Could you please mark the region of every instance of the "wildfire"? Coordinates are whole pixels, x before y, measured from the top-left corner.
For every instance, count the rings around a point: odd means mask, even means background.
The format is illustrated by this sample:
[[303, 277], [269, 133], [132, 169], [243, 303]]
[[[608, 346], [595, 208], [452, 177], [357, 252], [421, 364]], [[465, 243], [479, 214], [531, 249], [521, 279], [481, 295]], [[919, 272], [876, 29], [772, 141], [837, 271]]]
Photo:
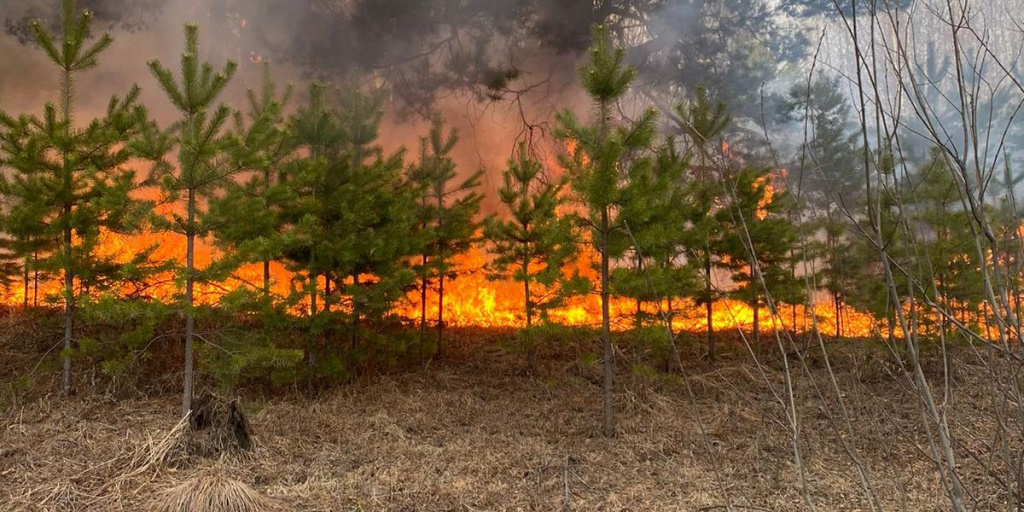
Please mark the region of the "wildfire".
[[[489, 276], [490, 257], [481, 248], [474, 248], [454, 261], [456, 277], [445, 282], [444, 317], [446, 325], [513, 328], [524, 326], [525, 297], [522, 284], [511, 280], [493, 280]], [[99, 256], [126, 263], [138, 252], [152, 250], [150, 259], [152, 263], [172, 262], [182, 264], [185, 252], [185, 238], [177, 233], [150, 232], [131, 236], [104, 232], [100, 242]], [[813, 318], [823, 333], [835, 332], [837, 315], [830, 300], [813, 306], [785, 306], [774, 318], [764, 309], [759, 316], [759, 327], [762, 332], [770, 332], [774, 329], [808, 330], [814, 325]], [[228, 292], [239, 287], [259, 288], [263, 282], [262, 264], [251, 264], [238, 269], [226, 283], [197, 283], [195, 294], [197, 304], [213, 305]], [[601, 322], [601, 304], [599, 295], [593, 293], [571, 299], [562, 307], [548, 312], [549, 320], [563, 325], [597, 327]], [[124, 283], [113, 292], [124, 295], [143, 296], [167, 302], [175, 301], [181, 292], [173, 271], [165, 271], [141, 283]], [[754, 311], [747, 303], [731, 300], [723, 300], [713, 304], [712, 325], [719, 333], [737, 329], [749, 330], [753, 327]], [[50, 276], [29, 286], [11, 286], [1, 298], [8, 304], [17, 305], [24, 301], [27, 293], [40, 302], [60, 303], [62, 290], [59, 276]], [[673, 304], [673, 328], [677, 331], [702, 332], [708, 327], [705, 309], [689, 300], [676, 300]], [[395, 314], [413, 321], [418, 320], [424, 310], [429, 321], [436, 319], [440, 307], [437, 293], [431, 286], [423, 309], [419, 290], [413, 290], [396, 306]], [[638, 305], [633, 299], [614, 297], [610, 307], [613, 330], [627, 330], [633, 327]], [[868, 315], [844, 308], [842, 315], [842, 332], [848, 336], [869, 336], [875, 328], [877, 321]], [[277, 262], [271, 264], [271, 292], [281, 297], [294, 293], [301, 280]], [[592, 251], [585, 251], [566, 270], [597, 281], [594, 265], [598, 255]], [[196, 269], [202, 271], [222, 255], [206, 240], [197, 240]], [[651, 317], [665, 312], [667, 304], [646, 303], [640, 308]], [[759, 213], [772, 201], [774, 190], [769, 180], [766, 196], [759, 205]], [[163, 204], [157, 207], [158, 214], [171, 215], [181, 205]], [[154, 190], [141, 191], [140, 199], [159, 200], [159, 193]], [[576, 144], [569, 140], [567, 148], [571, 155]]]
[[[524, 293], [521, 283], [508, 280], [493, 280], [488, 277], [489, 256], [479, 249], [475, 248], [456, 259], [457, 277], [445, 282], [445, 324], [455, 326], [501, 327], [520, 327], [524, 325]], [[130, 237], [107, 233], [101, 241], [101, 253], [106, 256], [118, 255], [124, 259], [138, 251], [154, 248], [153, 261], [179, 261], [184, 253], [184, 237], [171, 233], [149, 233]], [[836, 315], [829, 300], [811, 307], [784, 305], [775, 319], [763, 309], [758, 323], [762, 333], [777, 329], [809, 330], [812, 326], [812, 315], [816, 316], [819, 329], [826, 333], [834, 332]], [[600, 297], [595, 293], [571, 299], [565, 306], [549, 312], [551, 321], [565, 325], [595, 327], [601, 323]], [[229, 282], [197, 285], [196, 298], [200, 304], [214, 304], [231, 289], [240, 286], [259, 287], [262, 283], [262, 265], [256, 264], [239, 269]], [[750, 330], [753, 325], [753, 309], [744, 302], [723, 300], [713, 304], [713, 328], [721, 333], [737, 329]], [[673, 328], [678, 331], [701, 332], [708, 327], [704, 308], [686, 300], [674, 301]], [[143, 294], [159, 300], [172, 301], [180, 291], [169, 271], [137, 286], [144, 286]], [[869, 336], [877, 323], [868, 315], [843, 308], [843, 333], [848, 336]], [[626, 298], [614, 298], [610, 307], [614, 330], [628, 330], [633, 326], [636, 302]], [[283, 297], [292, 291], [293, 275], [277, 262], [271, 268], [273, 293]], [[418, 291], [410, 291], [406, 299], [396, 307], [396, 314], [414, 321], [420, 319], [421, 307]], [[60, 302], [61, 280], [52, 278], [39, 283], [39, 298]], [[197, 268], [206, 268], [220, 253], [206, 242], [197, 245]], [[583, 275], [594, 279], [593, 254], [585, 252], [572, 266]], [[12, 286], [4, 297], [4, 303], [20, 305], [25, 298], [23, 286]], [[436, 318], [439, 306], [436, 291], [428, 290], [426, 311], [429, 322]], [[659, 304], [645, 304], [643, 310], [650, 315], [659, 314]], [[126, 284], [119, 292], [125, 294], [139, 291]], [[29, 295], [33, 294], [34, 286], [29, 286]]]
[[[487, 255], [475, 248], [457, 259], [455, 267], [462, 270], [456, 279], [445, 283], [445, 312], [446, 324], [455, 326], [522, 327], [525, 323], [524, 314], [525, 302], [522, 284], [510, 281], [494, 281], [486, 277]], [[790, 329], [801, 332], [812, 329], [816, 318], [819, 330], [826, 333], [835, 333], [837, 316], [831, 301], [822, 301], [812, 307], [802, 305], [784, 306], [774, 320], [765, 308], [759, 316], [759, 327], [762, 332], [770, 332], [774, 329]], [[556, 323], [572, 326], [597, 327], [601, 322], [600, 296], [594, 294], [573, 298], [564, 306], [550, 312], [550, 319]], [[722, 299], [713, 305], [712, 323], [715, 330], [721, 332], [739, 329], [752, 330], [754, 315], [752, 307], [740, 301]], [[701, 332], [707, 329], [706, 310], [689, 299], [673, 303], [673, 326], [676, 331]], [[842, 315], [842, 331], [846, 336], [865, 337], [871, 335], [876, 323], [871, 316], [846, 307]], [[610, 306], [613, 329], [622, 331], [632, 328], [637, 307], [634, 299], [614, 298]], [[421, 311], [419, 292], [411, 292], [406, 303], [399, 307], [397, 312], [406, 318], [419, 319]], [[574, 265], [581, 275], [593, 278], [592, 259], [594, 255], [585, 253]], [[439, 305], [436, 292], [428, 291], [426, 312], [428, 320], [436, 318]], [[644, 304], [642, 309], [646, 314], [658, 316], [668, 305]]]

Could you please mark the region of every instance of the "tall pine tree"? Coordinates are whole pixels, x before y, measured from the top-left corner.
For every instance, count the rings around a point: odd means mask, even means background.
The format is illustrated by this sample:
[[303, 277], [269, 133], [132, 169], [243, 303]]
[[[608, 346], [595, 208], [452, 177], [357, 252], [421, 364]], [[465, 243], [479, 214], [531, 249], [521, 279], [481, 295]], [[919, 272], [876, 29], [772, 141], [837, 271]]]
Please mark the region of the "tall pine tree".
[[439, 114], [432, 117], [430, 133], [421, 142], [420, 163], [410, 171], [410, 180], [420, 188], [421, 223], [424, 233], [424, 245], [417, 268], [420, 280], [421, 315], [420, 324], [421, 348], [426, 334], [426, 301], [429, 287], [433, 284], [437, 293], [438, 311], [436, 322], [437, 333], [435, 355], [441, 357], [444, 328], [444, 285], [447, 279], [456, 278], [458, 269], [454, 265], [455, 257], [469, 251], [479, 225], [477, 218], [482, 197], [478, 192], [482, 171], [475, 172], [460, 180], [451, 153], [458, 141], [458, 130], [445, 131], [444, 123]]
[[851, 127], [851, 109], [848, 99], [841, 93], [838, 78], [820, 78], [808, 85], [796, 85], [790, 90], [789, 100], [784, 106], [784, 113], [789, 120], [802, 125], [806, 140], [801, 144], [793, 166], [796, 170], [793, 181], [798, 199], [794, 204], [798, 210], [810, 208], [813, 216], [820, 219], [816, 227], [824, 237], [820, 244], [812, 239], [806, 244], [819, 253], [823, 268], [821, 272], [825, 289], [832, 295], [835, 318], [836, 336], [842, 336], [846, 290], [856, 286], [857, 277], [852, 274], [853, 242], [848, 235], [849, 221], [841, 210], [858, 211], [865, 201], [864, 192], [865, 183], [859, 160], [860, 151], [857, 134]]
[[394, 304], [414, 282], [416, 276], [410, 265], [411, 258], [420, 250], [419, 237], [415, 236], [418, 218], [417, 204], [421, 191], [405, 178], [404, 149], [387, 155], [379, 145], [380, 125], [384, 114], [381, 95], [365, 93], [353, 85], [347, 85], [338, 98], [337, 114], [341, 131], [339, 159], [331, 166], [338, 185], [327, 198], [332, 209], [327, 235], [332, 242], [330, 258], [332, 278], [337, 284], [336, 288], [349, 302], [351, 348], [359, 350], [364, 324], [377, 324], [391, 313]]
[[[728, 256], [727, 264], [736, 287], [732, 292], [736, 297], [750, 305], [753, 311], [753, 332], [755, 344], [760, 342], [760, 314], [762, 306], [766, 304], [765, 289], [772, 299], [769, 305], [801, 303], [804, 299], [805, 288], [802, 282], [790, 272], [791, 262], [799, 233], [789, 215], [791, 198], [788, 191], [773, 185], [770, 170], [746, 166], [725, 184], [729, 194], [729, 204], [718, 212], [722, 225], [727, 226], [727, 233], [723, 239], [723, 253]], [[778, 311], [770, 311], [774, 317]]]
[[602, 311], [602, 342], [604, 373], [604, 433], [608, 438], [615, 435], [613, 403], [613, 351], [610, 328], [611, 261], [622, 253], [627, 244], [617, 212], [623, 197], [623, 182], [635, 168], [651, 165], [650, 158], [644, 154], [651, 146], [655, 133], [656, 115], [653, 110], [644, 111], [632, 124], [617, 123], [611, 118], [614, 105], [628, 90], [635, 76], [634, 70], [626, 65], [625, 51], [613, 45], [606, 29], [599, 27], [594, 29], [594, 41], [589, 53], [589, 59], [580, 69], [581, 83], [595, 105], [596, 118], [592, 124], [584, 125], [571, 110], [559, 114], [557, 136], [572, 147], [571, 153], [563, 158], [563, 165], [570, 173], [573, 192], [584, 209], [583, 217], [589, 228], [590, 243], [600, 256], [599, 268]]
[[484, 234], [495, 256], [491, 266], [491, 278], [510, 279], [523, 284], [525, 329], [520, 333], [526, 349], [528, 368], [532, 370], [535, 363], [536, 343], [534, 339], [534, 326], [536, 321], [547, 322], [549, 310], [563, 304], [568, 297], [584, 292], [588, 283], [577, 274], [567, 275], [563, 268], [578, 255], [578, 238], [571, 218], [562, 211], [566, 205], [565, 180], [556, 180], [545, 174], [542, 164], [530, 156], [526, 143], [521, 143], [503, 175], [503, 185], [499, 192], [501, 201], [508, 211], [508, 219], [495, 214], [485, 219]]
[[289, 269], [304, 276], [302, 295], [308, 299], [308, 331], [306, 344], [307, 386], [309, 392], [313, 392], [318, 362], [317, 355], [323, 324], [319, 300], [319, 279], [328, 275], [331, 269], [326, 259], [330, 242], [324, 235], [327, 230], [327, 203], [322, 199], [333, 187], [329, 170], [331, 162], [336, 161], [342, 134], [337, 118], [328, 105], [327, 86], [321, 83], [315, 83], [310, 86], [308, 103], [289, 120], [289, 127], [298, 149], [303, 152], [303, 157], [292, 162], [286, 171], [288, 178], [283, 184], [285, 191], [285, 202], [281, 212], [282, 254]]
[[[640, 345], [645, 317], [644, 304], [654, 303], [667, 321], [670, 330], [680, 298], [694, 295], [697, 281], [696, 269], [686, 263], [686, 243], [692, 236], [691, 211], [693, 207], [693, 180], [689, 177], [690, 166], [688, 157], [678, 152], [676, 138], [670, 137], [656, 148], [653, 166], [634, 166], [623, 194], [623, 200], [619, 214], [628, 232], [631, 246], [626, 257], [632, 265], [614, 270], [613, 277], [615, 294], [636, 300], [634, 328], [637, 332], [637, 365], [643, 365], [643, 349]], [[673, 361], [678, 355], [674, 342], [669, 346]]]
[[691, 196], [692, 206], [687, 212], [692, 229], [689, 238], [684, 244], [687, 248], [689, 262], [700, 266], [704, 280], [704, 290], [696, 295], [696, 303], [704, 307], [706, 319], [706, 340], [709, 360], [713, 362], [715, 357], [713, 306], [718, 297], [714, 284], [715, 271], [719, 267], [717, 258], [721, 241], [721, 228], [714, 213], [718, 206], [718, 199], [721, 195], [716, 172], [721, 160], [722, 136], [732, 121], [723, 102], [714, 100], [705, 88], [699, 87], [694, 91], [693, 102], [676, 105], [676, 112], [680, 127], [690, 140], [694, 163], [695, 179]]
[[244, 154], [250, 166], [242, 171], [246, 178], [239, 181], [225, 181], [225, 194], [211, 200], [208, 220], [218, 245], [232, 255], [236, 264], [262, 263], [262, 291], [265, 298], [269, 298], [271, 291], [271, 262], [279, 257], [278, 231], [280, 206], [276, 186], [285, 178], [284, 171], [295, 152], [295, 141], [287, 126], [284, 110], [292, 94], [290, 86], [279, 92], [277, 84], [273, 81], [269, 64], [264, 64], [263, 79], [260, 89], [247, 91], [248, 110], [246, 114], [236, 113], [234, 130], [240, 143], [237, 151]]
[[[186, 240], [185, 266], [180, 275], [184, 282], [183, 308], [186, 324], [184, 347], [184, 370], [181, 414], [183, 418], [191, 412], [194, 386], [194, 342], [196, 331], [196, 319], [194, 289], [197, 279], [195, 264], [195, 243], [206, 234], [207, 229], [202, 220], [204, 210], [203, 199], [209, 197], [244, 165], [231, 153], [239, 146], [227, 129], [233, 111], [226, 105], [218, 103], [218, 99], [236, 72], [238, 66], [229, 60], [219, 72], [210, 64], [199, 60], [199, 28], [188, 24], [185, 28], [185, 47], [180, 63], [181, 76], [177, 77], [158, 61], [150, 61], [149, 67], [157, 82], [181, 117], [166, 133], [159, 133], [153, 126], [148, 130], [145, 151], [157, 164], [151, 177], [159, 183], [169, 203], [181, 208], [161, 223], [164, 229], [184, 236]], [[166, 154], [177, 149], [177, 166], [166, 161]]]
[[79, 12], [75, 0], [62, 0], [60, 33], [50, 34], [39, 21], [31, 25], [37, 45], [60, 71], [60, 92], [58, 104], [46, 104], [42, 117], [0, 115], [2, 163], [16, 172], [0, 178], [0, 191], [11, 203], [7, 218], [9, 231], [17, 235], [23, 258], [40, 249], [34, 242], [45, 239], [58, 240], [56, 249], [32, 263], [43, 269], [62, 273], [64, 318], [62, 393], [69, 394], [72, 388], [71, 362], [74, 343], [76, 301], [79, 292], [111, 285], [109, 276], [117, 272], [124, 255], [99, 255], [97, 248], [102, 232], [131, 231], [143, 218], [141, 203], [134, 201], [130, 194], [136, 187], [135, 174], [125, 166], [134, 155], [131, 142], [145, 123], [146, 111], [138, 104], [139, 88], [133, 88], [124, 98], [112, 97], [104, 116], [87, 123], [80, 123], [75, 116], [76, 79], [79, 74], [97, 66], [100, 54], [113, 42], [106, 34], [94, 40], [91, 30], [93, 18], [88, 11]]

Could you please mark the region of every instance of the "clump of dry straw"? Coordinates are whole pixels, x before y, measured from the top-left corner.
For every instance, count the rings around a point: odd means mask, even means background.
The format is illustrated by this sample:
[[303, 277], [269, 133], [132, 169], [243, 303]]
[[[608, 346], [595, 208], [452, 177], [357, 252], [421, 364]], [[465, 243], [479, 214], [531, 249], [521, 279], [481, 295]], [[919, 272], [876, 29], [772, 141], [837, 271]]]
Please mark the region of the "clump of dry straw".
[[272, 510], [270, 502], [246, 484], [217, 473], [201, 475], [160, 494], [152, 506], [153, 512], [266, 512]]

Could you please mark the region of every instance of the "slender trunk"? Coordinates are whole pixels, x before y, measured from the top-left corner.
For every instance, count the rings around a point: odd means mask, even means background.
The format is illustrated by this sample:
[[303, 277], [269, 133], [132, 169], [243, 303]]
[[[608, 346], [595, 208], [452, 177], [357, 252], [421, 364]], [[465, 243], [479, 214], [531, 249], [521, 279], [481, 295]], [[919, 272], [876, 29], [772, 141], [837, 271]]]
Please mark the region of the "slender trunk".
[[753, 312], [753, 335], [755, 344], [760, 347], [759, 309], [759, 300], [758, 279], [755, 274], [756, 270], [754, 264], [751, 264], [751, 276], [752, 280], [751, 282], [753, 293], [753, 300], [752, 304]]
[[324, 299], [324, 303], [322, 311], [326, 313], [331, 310], [331, 295], [332, 293], [331, 280], [330, 276], [325, 274]]
[[186, 246], [186, 291], [185, 295], [186, 307], [186, 332], [184, 354], [185, 360], [182, 402], [182, 418], [186, 417], [191, 412], [194, 387], [194, 358], [193, 354], [195, 329], [194, 302], [194, 282], [195, 278], [194, 265], [194, 260], [196, 229], [196, 189], [188, 189]]
[[673, 323], [674, 319], [674, 309], [672, 297], [670, 296], [666, 298], [667, 322], [667, 328], [670, 340], [671, 358], [667, 365], [670, 372], [672, 368], [673, 361], [677, 361], [681, 363], [681, 356], [679, 353], [678, 348], [675, 342], [675, 336]]
[[[266, 257], [263, 261], [263, 290], [266, 297], [270, 297], [270, 259]], [[271, 185], [272, 175], [270, 168], [265, 168], [264, 171], [264, 200], [265, 204], [264, 206], [269, 208], [269, 193]]]
[[27, 310], [29, 306], [30, 273], [29, 266], [29, 259], [26, 255], [25, 261], [23, 267], [23, 308]]
[[[62, 384], [62, 394], [66, 396], [71, 393], [71, 354], [73, 337], [74, 311], [74, 274], [72, 268], [72, 244], [73, 240], [71, 227], [65, 227], [64, 232], [65, 256], [66, 260], [64, 264], [64, 290], [65, 300], [64, 323], [64, 350]], [[66, 218], [70, 219], [71, 209], [68, 205], [64, 210]]]
[[609, 243], [609, 229], [610, 222], [608, 207], [602, 209], [601, 226], [601, 296], [602, 318], [602, 341], [604, 361], [604, 385], [603, 389], [604, 407], [604, 436], [613, 438], [615, 434], [613, 400], [613, 354], [610, 330], [610, 291], [609, 282], [610, 278]]
[[268, 258], [263, 261], [263, 289], [265, 296], [269, 297], [270, 293], [270, 262]]
[[[317, 302], [319, 274], [315, 271], [316, 265], [316, 246], [311, 244], [308, 269], [308, 291], [310, 298], [310, 330], [308, 334], [306, 355], [307, 363], [307, 392], [311, 397], [314, 392], [317, 360], [316, 355], [319, 338], [319, 327], [317, 323], [318, 307]], [[312, 146], [310, 156], [315, 166], [320, 163], [320, 150], [319, 146]], [[315, 202], [317, 198], [318, 187], [315, 182], [311, 189], [311, 195]]]
[[713, 324], [713, 303], [711, 275], [711, 260], [710, 247], [705, 247], [705, 256], [704, 267], [706, 280], [705, 295], [706, 327], [708, 354], [709, 361], [713, 363], [715, 359], [714, 327]]
[[[307, 391], [311, 396], [314, 391], [316, 364], [316, 358], [318, 334], [318, 328], [316, 324], [318, 312], [318, 274], [311, 271], [308, 277], [308, 285], [310, 304], [310, 333], [307, 339], [307, 348], [306, 352], [307, 366]], [[311, 263], [310, 267], [312, 268], [315, 261], [315, 257], [311, 255]]]
[[[437, 327], [437, 345], [436, 354], [438, 358], [442, 357], [442, 347], [444, 326], [443, 322], [444, 302], [444, 280], [447, 263], [445, 260], [445, 254], [441, 247], [441, 243], [439, 239], [435, 257], [440, 258], [440, 263], [438, 279], [438, 304]], [[442, 233], [445, 226], [444, 210], [444, 185], [443, 182], [436, 187], [437, 199], [437, 225], [438, 233]]]
[[833, 297], [835, 313], [835, 336], [838, 340], [842, 335], [842, 307], [839, 293], [834, 293]]
[[[637, 335], [634, 341], [635, 362], [637, 371], [634, 371], [634, 388], [640, 389], [643, 384], [639, 370], [642, 366], [643, 362], [643, 348], [641, 342], [640, 330], [642, 329], [642, 301], [638, 297], [635, 302], [634, 325]], [[636, 269], [639, 276], [643, 271], [643, 264], [642, 259], [638, 253], [636, 259]]]
[[[33, 307], [38, 307], [39, 303], [38, 299], [39, 297], [39, 293], [40, 273], [37, 267], [33, 271]], [[33, 264], [36, 264], [38, 261], [38, 253], [33, 253]]]
[[534, 343], [532, 328], [533, 306], [531, 303], [530, 280], [528, 269], [528, 263], [524, 263], [523, 267], [524, 283], [525, 310], [526, 318], [525, 340], [527, 347], [527, 367], [530, 372], [534, 371], [536, 352], [536, 347]]
[[[796, 281], [796, 263], [797, 259], [795, 254], [795, 250], [791, 250], [791, 277], [795, 283]], [[797, 325], [796, 321], [797, 315], [797, 311], [796, 304], [792, 304], [791, 312], [792, 312], [791, 322], [792, 328], [793, 333], [795, 334], [797, 330]], [[795, 220], [793, 224], [796, 224]]]
[[[358, 348], [359, 342], [360, 314], [357, 301], [355, 296], [353, 293], [352, 302], [351, 349], [354, 350]], [[360, 283], [358, 274], [353, 274], [353, 289], [358, 290]]]
[[437, 326], [437, 341], [436, 356], [440, 359], [443, 355], [442, 350], [442, 346], [444, 326], [444, 321], [443, 317], [444, 309], [444, 274], [443, 272], [438, 275], [438, 303]]
[[426, 332], [426, 306], [428, 281], [426, 274], [427, 257], [423, 254], [422, 261], [424, 275], [421, 279], [420, 288], [420, 321], [419, 344], [419, 356], [420, 364], [424, 363], [424, 347]]
[[[74, 294], [73, 250], [72, 226], [71, 222], [72, 206], [70, 202], [66, 202], [63, 208], [63, 221], [65, 225], [63, 232], [63, 239], [65, 247], [64, 280], [65, 309], [64, 314], [64, 348], [62, 386], [62, 394], [66, 396], [71, 393], [71, 355], [73, 332]], [[70, 140], [72, 115], [71, 113], [73, 88], [71, 77], [71, 65], [68, 61], [64, 67], [62, 75], [62, 108], [65, 136]], [[66, 147], [62, 151], [63, 179], [63, 192], [69, 197], [64, 201], [70, 201], [75, 193], [68, 151]]]

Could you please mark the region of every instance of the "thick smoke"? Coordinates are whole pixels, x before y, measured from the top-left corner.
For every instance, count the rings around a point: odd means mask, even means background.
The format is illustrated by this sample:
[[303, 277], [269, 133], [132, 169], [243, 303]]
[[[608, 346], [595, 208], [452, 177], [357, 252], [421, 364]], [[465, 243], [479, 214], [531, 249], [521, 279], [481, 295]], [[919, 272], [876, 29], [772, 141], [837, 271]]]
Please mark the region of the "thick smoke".
[[[555, 108], [586, 107], [576, 86], [576, 48], [587, 41], [559, 41], [560, 51], [544, 48], [536, 41], [527, 43], [511, 25], [521, 17], [511, 0], [493, 1], [455, 11], [453, 2], [417, 2], [402, 0], [367, 2], [196, 0], [80, 0], [79, 6], [95, 13], [95, 32], [109, 32], [115, 43], [101, 58], [99, 67], [80, 77], [78, 107], [82, 119], [98, 114], [113, 94], [124, 94], [134, 83], [143, 87], [143, 99], [158, 122], [169, 123], [176, 117], [145, 65], [154, 58], [175, 69], [182, 46], [182, 25], [195, 22], [201, 29], [202, 58], [218, 63], [230, 58], [240, 64], [240, 72], [223, 99], [234, 107], [243, 107], [245, 90], [259, 85], [263, 63], [271, 61], [275, 80], [296, 84], [299, 102], [310, 80], [344, 81], [355, 77], [371, 87], [382, 87], [390, 92], [389, 116], [381, 142], [390, 151], [404, 145], [413, 158], [421, 135], [426, 132], [425, 116], [436, 109], [463, 137], [456, 151], [459, 167], [468, 174], [483, 166], [488, 172], [484, 187], [497, 190], [497, 176], [517, 141], [533, 136], [538, 142], [547, 131]], [[3, 72], [0, 76], [0, 109], [10, 113], [40, 113], [44, 102], [56, 99], [58, 72], [32, 44], [27, 23], [35, 18], [56, 29], [59, 0], [6, 1], [2, 2], [5, 31], [0, 36]], [[549, 6], [550, 17], [560, 13]]]
[[[412, 157], [426, 125], [421, 121], [430, 111], [439, 110], [451, 126], [459, 127], [463, 142], [457, 149], [458, 164], [467, 174], [482, 166], [488, 169], [487, 192], [494, 192], [498, 174], [518, 140], [531, 139], [542, 153], [551, 150], [541, 143], [552, 128], [552, 113], [564, 107], [588, 114], [587, 100], [576, 85], [578, 61], [588, 44], [592, 24], [607, 23], [618, 40], [630, 48], [630, 60], [638, 67], [641, 90], [659, 97], [663, 108], [684, 99], [693, 86], [706, 85], [729, 103], [736, 119], [761, 120], [760, 85], [766, 82], [768, 92], [787, 90], [770, 84], [780, 76], [792, 80], [804, 80], [808, 38], [832, 4], [822, 0], [603, 0], [597, 1], [564, 0], [79, 0], [79, 7], [94, 11], [97, 31], [110, 32], [115, 41], [96, 69], [81, 78], [78, 106], [83, 117], [99, 112], [112, 94], [124, 94], [134, 83], [143, 87], [143, 99], [159, 122], [167, 123], [175, 117], [145, 66], [155, 57], [174, 69], [182, 47], [182, 24], [200, 24], [204, 58], [218, 63], [231, 58], [242, 66], [224, 101], [241, 108], [246, 88], [258, 86], [263, 62], [271, 61], [277, 81], [297, 84], [299, 102], [306, 83], [315, 79], [338, 81], [355, 79], [390, 92], [389, 118], [381, 140], [387, 150], [405, 146]], [[0, 0], [0, 108], [9, 113], [36, 112], [57, 95], [57, 73], [40, 52], [27, 43], [26, 21], [36, 18], [51, 26], [56, 23], [59, 0]], [[845, 56], [840, 49], [823, 52], [822, 59], [838, 71]], [[634, 108], [646, 107], [647, 95], [641, 95]], [[830, 35], [842, 39], [835, 25]]]

